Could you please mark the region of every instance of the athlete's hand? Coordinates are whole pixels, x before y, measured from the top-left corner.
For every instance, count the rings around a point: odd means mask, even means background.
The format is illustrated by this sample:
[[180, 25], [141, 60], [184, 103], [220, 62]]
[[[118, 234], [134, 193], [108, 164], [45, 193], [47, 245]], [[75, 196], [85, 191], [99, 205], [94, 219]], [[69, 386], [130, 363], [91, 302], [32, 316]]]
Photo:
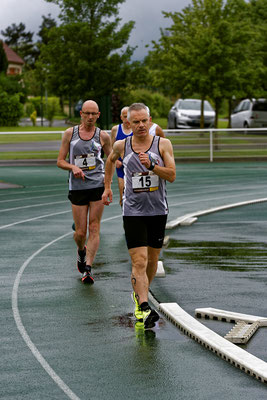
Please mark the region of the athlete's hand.
[[111, 202], [112, 204], [113, 198], [113, 194], [111, 189], [105, 189], [103, 194], [102, 196], [102, 200], [103, 204], [108, 206]]
[[116, 163], [116, 168], [121, 168], [123, 164], [122, 163], [120, 160], [117, 160]]
[[79, 167], [75, 166], [72, 167], [72, 172], [75, 178], [79, 178], [83, 180], [85, 180], [85, 176], [83, 172]]
[[151, 164], [151, 162], [149, 158], [149, 155], [146, 153], [141, 152], [138, 154], [139, 158], [139, 159], [142, 165], [143, 165], [147, 168], [149, 168]]

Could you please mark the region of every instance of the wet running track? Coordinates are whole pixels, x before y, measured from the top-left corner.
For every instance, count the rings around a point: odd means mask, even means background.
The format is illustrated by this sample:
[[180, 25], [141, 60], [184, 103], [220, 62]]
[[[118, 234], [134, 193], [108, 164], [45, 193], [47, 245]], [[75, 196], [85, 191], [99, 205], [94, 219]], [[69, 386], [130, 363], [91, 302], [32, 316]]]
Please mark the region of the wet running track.
[[[1, 167], [0, 180], [20, 186], [0, 190], [1, 282], [1, 359], [0, 398], [9, 400], [64, 399], [176, 399], [187, 400], [226, 399], [237, 400], [266, 399], [267, 387], [219, 358], [183, 334], [162, 316], [154, 330], [145, 331], [135, 325], [131, 299], [130, 264], [123, 233], [116, 178], [114, 181], [114, 203], [105, 209], [101, 232], [101, 243], [94, 267], [95, 285], [89, 286], [83, 285], [75, 265], [76, 251], [72, 236], [72, 218], [67, 193], [67, 173], [53, 166], [15, 167]], [[197, 307], [213, 307], [266, 317], [267, 203], [263, 202], [200, 217], [194, 225], [175, 229], [167, 232], [170, 237], [170, 246], [161, 253], [167, 277], [154, 279], [152, 291], [160, 302], [176, 302], [192, 316]], [[267, 163], [177, 164], [177, 181], [167, 185], [170, 211], [169, 220], [193, 211], [204, 210], [212, 207], [267, 197], [266, 175]], [[261, 327], [248, 344], [242, 347], [267, 362], [267, 329]], [[217, 321], [200, 321], [224, 336], [234, 325]]]

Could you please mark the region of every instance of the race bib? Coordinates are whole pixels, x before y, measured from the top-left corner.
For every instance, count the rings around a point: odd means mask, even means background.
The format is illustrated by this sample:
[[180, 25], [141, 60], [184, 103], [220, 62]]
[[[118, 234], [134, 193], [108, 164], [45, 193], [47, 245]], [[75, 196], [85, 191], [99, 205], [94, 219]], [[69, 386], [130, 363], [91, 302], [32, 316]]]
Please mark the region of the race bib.
[[150, 192], [158, 190], [159, 184], [159, 177], [152, 171], [147, 171], [149, 172], [134, 173], [132, 176], [132, 187], [134, 192]]
[[83, 170], [91, 170], [95, 168], [96, 166], [96, 159], [93, 153], [89, 153], [91, 154], [79, 155], [81, 156], [75, 156], [74, 159], [75, 166], [76, 166]]

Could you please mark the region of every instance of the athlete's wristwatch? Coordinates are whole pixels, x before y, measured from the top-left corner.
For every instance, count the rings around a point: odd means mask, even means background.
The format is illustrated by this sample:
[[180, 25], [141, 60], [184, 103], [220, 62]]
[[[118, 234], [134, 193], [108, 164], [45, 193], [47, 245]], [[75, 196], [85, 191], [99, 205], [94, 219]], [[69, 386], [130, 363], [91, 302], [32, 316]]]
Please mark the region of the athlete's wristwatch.
[[152, 170], [151, 171], [153, 170], [155, 166], [155, 162], [153, 161], [152, 160], [149, 168], [148, 166], [148, 170]]

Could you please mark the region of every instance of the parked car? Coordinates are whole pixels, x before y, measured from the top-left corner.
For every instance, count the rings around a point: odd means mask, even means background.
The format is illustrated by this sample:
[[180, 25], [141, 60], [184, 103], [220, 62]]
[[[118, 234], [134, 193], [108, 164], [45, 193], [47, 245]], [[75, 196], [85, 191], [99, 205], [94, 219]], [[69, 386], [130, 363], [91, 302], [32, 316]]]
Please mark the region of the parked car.
[[240, 102], [234, 110], [231, 116], [231, 124], [232, 128], [256, 128], [267, 127], [267, 99], [245, 99]]
[[[200, 128], [201, 106], [201, 100], [197, 99], [179, 99], [174, 105], [169, 112], [168, 117], [168, 129], [174, 129], [178, 128], [181, 129], [196, 128]], [[209, 102], [206, 99], [204, 102], [204, 127], [214, 127], [215, 117], [215, 112]]]

